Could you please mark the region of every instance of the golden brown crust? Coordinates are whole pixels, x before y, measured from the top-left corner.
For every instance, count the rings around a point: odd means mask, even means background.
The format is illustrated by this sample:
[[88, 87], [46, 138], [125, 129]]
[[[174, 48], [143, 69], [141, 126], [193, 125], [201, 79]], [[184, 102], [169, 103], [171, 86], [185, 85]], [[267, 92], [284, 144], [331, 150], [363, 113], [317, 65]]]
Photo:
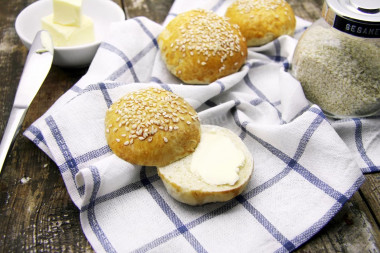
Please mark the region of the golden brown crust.
[[149, 166], [165, 166], [193, 152], [200, 141], [200, 124], [196, 111], [182, 98], [166, 90], [157, 88], [148, 88], [132, 92], [127, 94], [113, 104], [107, 111], [105, 119], [106, 137], [108, 144], [114, 153], [121, 158], [133, 164]]
[[282, 35], [293, 35], [294, 33], [296, 21], [294, 13], [290, 5], [284, 0], [237, 0], [229, 6], [225, 14], [225, 16], [229, 18], [231, 23], [238, 24], [243, 35], [246, 38], [248, 46], [260, 46], [272, 41]]
[[180, 14], [171, 21], [159, 35], [158, 40], [162, 58], [171, 73], [179, 78], [184, 82], [190, 84], [208, 84], [220, 78], [228, 75], [237, 72], [244, 63], [247, 55], [247, 46], [244, 38], [236, 25], [232, 25], [224, 18], [208, 10], [196, 9]]

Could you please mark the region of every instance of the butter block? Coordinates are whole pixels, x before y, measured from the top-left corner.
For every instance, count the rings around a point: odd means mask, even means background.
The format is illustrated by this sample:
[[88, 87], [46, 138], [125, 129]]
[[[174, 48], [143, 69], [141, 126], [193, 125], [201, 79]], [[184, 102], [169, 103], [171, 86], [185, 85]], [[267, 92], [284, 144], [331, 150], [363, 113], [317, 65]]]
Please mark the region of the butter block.
[[94, 24], [91, 18], [82, 14], [81, 27], [71, 26], [67, 26], [58, 24], [54, 22], [53, 14], [41, 18], [42, 29], [46, 30], [51, 34], [53, 41], [54, 45], [59, 47], [64, 46], [71, 46], [84, 44], [93, 42], [95, 40], [94, 29]]
[[63, 25], [67, 25], [80, 27], [81, 25], [82, 17], [81, 19], [82, 13], [82, 0], [53, 0], [53, 15], [54, 13], [53, 19], [55, 23]]

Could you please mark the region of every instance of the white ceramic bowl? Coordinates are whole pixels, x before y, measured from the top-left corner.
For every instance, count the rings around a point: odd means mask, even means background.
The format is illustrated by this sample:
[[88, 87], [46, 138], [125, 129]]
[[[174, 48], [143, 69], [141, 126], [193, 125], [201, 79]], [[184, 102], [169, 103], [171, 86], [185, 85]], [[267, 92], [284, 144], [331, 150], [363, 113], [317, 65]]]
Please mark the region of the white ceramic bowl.
[[[88, 66], [91, 62], [100, 44], [104, 37], [108, 32], [109, 27], [111, 23], [125, 20], [125, 15], [122, 9], [115, 3], [110, 0], [84, 0], [82, 8], [83, 14], [92, 18], [94, 22], [95, 38], [95, 42], [89, 44], [67, 47], [54, 47], [54, 55], [53, 64], [62, 67], [81, 67]], [[53, 12], [52, 0], [39, 0], [28, 6], [17, 16], [15, 24], [15, 29], [23, 44], [29, 49], [36, 33], [41, 29], [41, 18], [50, 14]]]

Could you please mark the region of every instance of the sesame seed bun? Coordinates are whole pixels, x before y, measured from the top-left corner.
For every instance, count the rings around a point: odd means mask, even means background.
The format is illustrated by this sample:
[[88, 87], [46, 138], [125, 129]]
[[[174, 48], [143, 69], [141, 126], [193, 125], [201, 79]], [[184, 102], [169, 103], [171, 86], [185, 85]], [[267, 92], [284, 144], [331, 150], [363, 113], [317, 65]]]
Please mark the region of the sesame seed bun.
[[226, 10], [225, 16], [230, 19], [230, 22], [239, 26], [244, 37], [246, 38], [248, 46], [260, 46], [272, 41], [282, 35], [293, 35], [294, 33], [296, 22], [294, 13], [290, 5], [284, 0], [236, 0]]
[[165, 166], [188, 155], [194, 151], [200, 140], [200, 123], [196, 111], [182, 98], [168, 91], [158, 88], [147, 88], [128, 93], [110, 106], [106, 113], [105, 120], [106, 138], [109, 146], [116, 155], [130, 163], [138, 165], [151, 166]]
[[233, 185], [227, 184], [216, 185], [207, 183], [203, 178], [191, 169], [191, 165], [194, 153], [191, 154], [167, 166], [161, 167], [158, 168], [158, 174], [162, 180], [169, 194], [175, 199], [183, 203], [191, 205], [200, 205], [215, 202], [222, 202], [230, 200], [243, 192], [250, 180], [253, 170], [254, 164], [252, 155], [248, 149], [239, 137], [229, 129], [212, 125], [202, 125], [201, 128], [202, 134], [213, 132], [220, 136], [227, 137], [244, 156], [244, 161], [239, 167], [238, 174], [239, 178]]
[[247, 48], [245, 40], [240, 31], [238, 26], [230, 24], [225, 18], [207, 10], [198, 9], [182, 13], [175, 17], [164, 29], [158, 37], [158, 42], [160, 49], [162, 58], [170, 72], [187, 84], [208, 84], [220, 78], [228, 75], [237, 72], [244, 63], [247, 55]]

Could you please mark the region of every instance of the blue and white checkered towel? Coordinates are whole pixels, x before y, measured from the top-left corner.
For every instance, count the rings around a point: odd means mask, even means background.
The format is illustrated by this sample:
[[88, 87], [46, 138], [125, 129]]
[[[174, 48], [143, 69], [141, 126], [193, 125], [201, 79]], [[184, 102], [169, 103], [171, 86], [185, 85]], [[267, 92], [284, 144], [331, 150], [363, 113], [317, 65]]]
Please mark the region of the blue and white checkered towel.
[[[183, 85], [169, 73], [160, 58], [156, 39], [163, 27], [145, 18], [137, 18], [112, 25], [108, 37], [101, 45], [86, 75], [59, 99], [51, 108], [26, 131], [25, 135], [54, 160], [61, 172], [69, 194], [80, 210], [82, 229], [96, 252], [146, 252], [286, 252], [294, 250], [313, 236], [333, 217], [364, 181], [363, 172], [380, 171], [380, 141], [379, 118], [365, 119], [351, 119], [329, 122], [317, 106], [309, 106], [304, 96], [300, 85], [287, 71], [298, 37], [308, 23], [298, 18], [295, 38], [285, 36], [262, 47], [250, 48], [246, 63], [239, 72], [219, 80], [209, 85]], [[251, 181], [243, 194], [228, 202], [194, 207], [179, 203], [168, 195], [154, 168], [134, 166], [116, 157], [108, 148], [104, 134], [104, 115], [110, 104], [127, 92], [149, 86], [162, 87], [182, 96], [196, 108], [203, 124], [213, 124], [226, 127], [238, 134], [253, 154], [255, 167]], [[176, 0], [165, 23], [179, 13], [194, 8], [208, 8], [222, 15], [230, 1], [218, 0]]]

